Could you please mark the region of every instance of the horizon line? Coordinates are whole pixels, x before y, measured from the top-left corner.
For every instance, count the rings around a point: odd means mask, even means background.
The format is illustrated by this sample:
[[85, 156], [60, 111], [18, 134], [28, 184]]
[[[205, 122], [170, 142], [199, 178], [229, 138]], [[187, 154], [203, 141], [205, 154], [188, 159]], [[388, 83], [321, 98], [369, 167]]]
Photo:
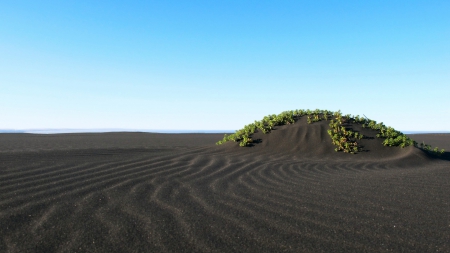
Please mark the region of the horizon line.
[[[237, 130], [204, 130], [198, 129], [194, 130], [184, 129], [138, 129], [116, 128], [38, 128], [34, 129], [0, 129], [0, 133], [18, 133], [41, 134], [53, 134], [76, 133], [100, 133], [123, 132], [132, 132], [155, 133], [233, 133]], [[433, 131], [425, 130], [404, 130], [406, 131], [399, 130], [405, 134], [420, 134], [443, 133], [450, 133], [450, 131], [446, 130], [437, 130]]]
[[132, 132], [155, 133], [233, 133], [237, 130], [207, 130], [197, 129], [193, 130], [185, 129], [140, 129], [118, 128], [41, 128], [34, 129], [0, 129], [0, 133], [20, 133], [43, 134], [53, 134], [76, 133], [99, 133], [122, 132]]

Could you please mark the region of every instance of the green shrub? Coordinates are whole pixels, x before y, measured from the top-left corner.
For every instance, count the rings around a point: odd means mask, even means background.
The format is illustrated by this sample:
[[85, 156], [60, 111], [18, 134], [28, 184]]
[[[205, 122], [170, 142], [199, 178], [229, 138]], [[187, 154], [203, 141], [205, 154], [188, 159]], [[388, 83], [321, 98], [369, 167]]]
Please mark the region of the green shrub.
[[363, 137], [358, 132], [354, 132], [341, 125], [342, 123], [350, 120], [351, 116], [347, 115], [343, 117], [339, 110], [338, 112], [333, 113], [334, 119], [330, 120], [329, 127], [331, 128], [327, 131], [332, 140], [332, 144], [336, 146], [335, 150], [336, 152], [341, 151], [353, 154], [357, 153], [361, 149], [359, 145], [356, 140], [359, 136]]

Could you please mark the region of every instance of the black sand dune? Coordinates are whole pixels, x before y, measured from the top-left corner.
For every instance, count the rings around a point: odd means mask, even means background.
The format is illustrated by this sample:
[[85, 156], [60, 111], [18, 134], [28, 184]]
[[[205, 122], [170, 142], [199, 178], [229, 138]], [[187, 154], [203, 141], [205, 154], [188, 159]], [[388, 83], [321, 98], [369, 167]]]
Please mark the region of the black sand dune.
[[[21, 134], [0, 134], [0, 252], [384, 252], [450, 252], [450, 163], [446, 158], [436, 159], [413, 147], [401, 149], [375, 145], [378, 140], [363, 140], [362, 144], [367, 151], [353, 155], [334, 152], [324, 124], [318, 122], [307, 128], [300, 124], [279, 127], [269, 135], [255, 134], [253, 138], [262, 140], [252, 147], [240, 148], [234, 142], [218, 146], [213, 145], [223, 134], [157, 134], [133, 133], [35, 135]], [[450, 150], [450, 135], [409, 135], [414, 139]]]

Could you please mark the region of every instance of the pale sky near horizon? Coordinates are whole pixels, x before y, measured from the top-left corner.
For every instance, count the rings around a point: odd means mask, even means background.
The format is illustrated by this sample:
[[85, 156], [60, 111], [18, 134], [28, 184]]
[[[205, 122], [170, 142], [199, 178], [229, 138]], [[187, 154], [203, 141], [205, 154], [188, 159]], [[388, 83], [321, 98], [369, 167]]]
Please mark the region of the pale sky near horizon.
[[340, 110], [345, 114], [364, 115], [401, 131], [450, 131], [450, 1], [178, 1], [7, 1], [0, 1], [0, 129], [61, 128], [99, 128], [207, 130], [238, 129], [266, 115], [294, 109], [317, 109]]

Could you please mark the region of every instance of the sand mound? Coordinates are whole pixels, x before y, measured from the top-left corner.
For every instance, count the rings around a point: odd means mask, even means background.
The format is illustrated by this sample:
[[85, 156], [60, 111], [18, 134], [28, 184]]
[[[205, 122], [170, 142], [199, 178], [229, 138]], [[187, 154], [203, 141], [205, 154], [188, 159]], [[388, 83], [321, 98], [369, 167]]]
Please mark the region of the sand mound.
[[399, 164], [406, 163], [410, 165], [418, 163], [426, 162], [433, 158], [421, 150], [413, 146], [403, 148], [384, 146], [382, 143], [384, 139], [376, 137], [377, 131], [367, 128], [363, 128], [361, 124], [354, 124], [350, 123], [345, 125], [347, 129], [358, 132], [366, 136], [358, 141], [361, 147], [361, 151], [354, 154], [350, 154], [342, 152], [336, 152], [330, 136], [327, 132], [329, 128], [329, 121], [321, 121], [310, 124], [307, 123], [306, 117], [302, 117], [293, 124], [277, 126], [269, 133], [265, 134], [258, 130], [252, 135], [253, 143], [248, 147], [241, 147], [235, 142], [228, 142], [222, 145], [224, 149], [230, 152], [262, 154], [273, 156], [281, 156], [298, 158], [319, 160], [360, 161], [381, 161], [385, 160], [390, 162], [397, 160]]

